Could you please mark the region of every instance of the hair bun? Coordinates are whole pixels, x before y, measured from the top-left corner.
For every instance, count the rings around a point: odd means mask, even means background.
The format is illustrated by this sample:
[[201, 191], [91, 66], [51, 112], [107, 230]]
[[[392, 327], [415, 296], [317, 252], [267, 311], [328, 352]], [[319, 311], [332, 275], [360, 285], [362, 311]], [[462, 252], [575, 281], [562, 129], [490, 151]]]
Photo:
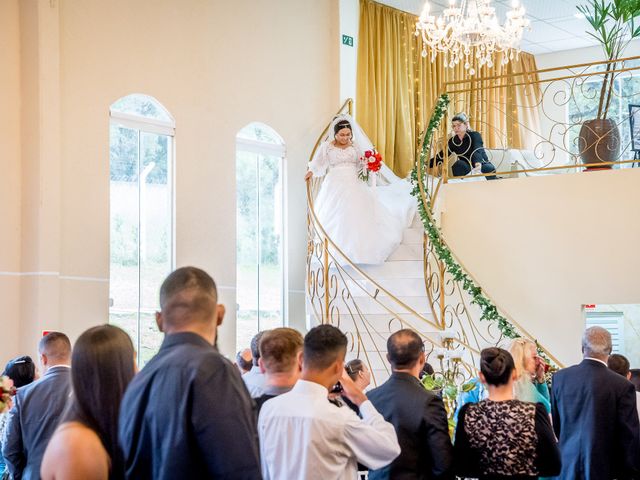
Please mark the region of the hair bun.
[[500, 348], [493, 347], [485, 349], [481, 352], [481, 362], [480, 369], [488, 384], [497, 386], [508, 383], [510, 377], [515, 367], [513, 358], [509, 352]]

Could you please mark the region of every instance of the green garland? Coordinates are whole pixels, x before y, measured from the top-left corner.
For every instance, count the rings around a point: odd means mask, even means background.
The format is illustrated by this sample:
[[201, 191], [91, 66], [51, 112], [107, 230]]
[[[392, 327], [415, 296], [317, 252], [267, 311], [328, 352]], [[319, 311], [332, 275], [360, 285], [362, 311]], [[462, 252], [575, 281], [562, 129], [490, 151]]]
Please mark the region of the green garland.
[[[450, 101], [448, 94], [443, 94], [438, 99], [426, 130], [421, 150], [410, 176], [413, 187], [412, 194], [418, 201], [418, 212], [437, 258], [445, 264], [446, 269], [455, 281], [460, 283], [462, 287], [471, 297], [471, 303], [479, 306], [482, 312], [480, 319], [495, 323], [504, 337], [512, 339], [520, 336], [515, 327], [502, 315], [498, 311], [497, 307], [482, 293], [482, 289], [465, 273], [460, 265], [454, 258], [452, 253], [443, 241], [440, 230], [431, 216], [431, 201], [422, 202], [419, 178], [423, 179], [423, 189], [427, 192], [427, 166], [429, 159], [429, 148], [433, 134], [439, 127], [443, 118], [447, 111]], [[538, 354], [551, 366], [552, 362], [538, 346]], [[420, 167], [420, 176], [417, 174]]]

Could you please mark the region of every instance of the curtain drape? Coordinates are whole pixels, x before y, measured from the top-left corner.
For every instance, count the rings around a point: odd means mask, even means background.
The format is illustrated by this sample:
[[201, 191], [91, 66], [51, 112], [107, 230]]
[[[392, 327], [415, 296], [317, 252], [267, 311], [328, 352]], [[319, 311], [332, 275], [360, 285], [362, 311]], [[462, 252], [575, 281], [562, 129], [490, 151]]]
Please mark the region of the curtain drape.
[[528, 72], [523, 76], [501, 78], [491, 82], [492, 89], [479, 84], [465, 83], [448, 89], [469, 90], [452, 96], [451, 112], [463, 111], [468, 114], [473, 128], [481, 132], [488, 148], [517, 148], [532, 147], [533, 138], [531, 131], [535, 132], [539, 122], [537, 106], [541, 98], [537, 83], [530, 83], [538, 80], [535, 58], [524, 52], [504, 66], [497, 57], [492, 68], [483, 67], [471, 78], [461, 64], [451, 68], [445, 67], [443, 55], [438, 55], [434, 62], [422, 57], [422, 39], [414, 35], [417, 16], [368, 0], [360, 0], [360, 18], [357, 75], [356, 115], [359, 122], [373, 141], [385, 162], [397, 175], [404, 176], [411, 170], [422, 134], [431, 115], [433, 107], [446, 82], [523, 72]]

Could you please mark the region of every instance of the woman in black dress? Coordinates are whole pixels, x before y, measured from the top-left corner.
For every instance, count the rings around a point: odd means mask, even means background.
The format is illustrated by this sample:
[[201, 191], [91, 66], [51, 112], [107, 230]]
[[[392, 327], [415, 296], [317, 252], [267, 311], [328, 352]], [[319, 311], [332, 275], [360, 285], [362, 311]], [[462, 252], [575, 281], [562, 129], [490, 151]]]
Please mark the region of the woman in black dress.
[[554, 476], [560, 473], [561, 465], [560, 454], [545, 407], [540, 403], [523, 402], [514, 399], [513, 388], [515, 377], [515, 369], [513, 357], [505, 350], [497, 348], [489, 348], [481, 351], [481, 368], [480, 379], [487, 387], [489, 395], [488, 399], [464, 405], [459, 414], [454, 446], [456, 475], [484, 480], [521, 479], [536, 479], [540, 476]]

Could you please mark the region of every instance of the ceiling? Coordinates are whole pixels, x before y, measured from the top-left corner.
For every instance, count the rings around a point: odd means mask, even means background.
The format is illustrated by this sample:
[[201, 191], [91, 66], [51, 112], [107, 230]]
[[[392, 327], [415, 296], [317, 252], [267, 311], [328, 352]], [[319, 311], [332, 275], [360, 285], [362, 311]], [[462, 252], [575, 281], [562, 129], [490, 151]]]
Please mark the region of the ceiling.
[[[526, 10], [526, 17], [531, 21], [531, 29], [525, 32], [521, 46], [522, 50], [534, 54], [542, 54], [591, 46], [598, 45], [596, 41], [584, 31], [591, 27], [585, 19], [579, 19], [574, 16], [577, 11], [576, 6], [586, 2], [574, 0], [521, 0]], [[425, 0], [376, 0], [380, 3], [419, 15]], [[496, 9], [500, 21], [504, 22], [505, 14], [510, 8], [511, 0], [493, 0], [492, 4]], [[430, 0], [432, 13], [440, 13], [448, 4], [448, 0]], [[458, 5], [461, 0], [457, 0]]]

